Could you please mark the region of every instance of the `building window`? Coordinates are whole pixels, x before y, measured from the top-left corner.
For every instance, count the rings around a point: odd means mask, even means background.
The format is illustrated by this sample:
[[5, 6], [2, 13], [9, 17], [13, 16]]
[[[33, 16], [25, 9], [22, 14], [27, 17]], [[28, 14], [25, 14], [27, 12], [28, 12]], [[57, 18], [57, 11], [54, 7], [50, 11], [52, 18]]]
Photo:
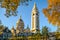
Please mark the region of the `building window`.
[[37, 13], [36, 15], [38, 15]]
[[34, 17], [34, 14], [33, 15]]

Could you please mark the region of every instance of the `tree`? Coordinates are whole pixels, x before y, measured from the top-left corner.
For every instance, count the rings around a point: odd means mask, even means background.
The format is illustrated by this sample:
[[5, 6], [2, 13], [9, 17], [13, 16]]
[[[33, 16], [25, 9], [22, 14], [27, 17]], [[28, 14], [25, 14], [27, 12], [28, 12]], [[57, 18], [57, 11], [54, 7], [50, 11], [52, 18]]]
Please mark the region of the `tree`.
[[0, 21], [0, 31], [1, 33], [4, 29], [4, 25], [2, 25], [1, 19]]
[[42, 29], [42, 32], [43, 40], [46, 38], [46, 40], [47, 40], [48, 35], [49, 31], [47, 27], [45, 25]]
[[41, 33], [36, 33], [35, 36], [36, 36], [36, 40], [41, 40]]
[[0, 35], [4, 34], [3, 33], [3, 31], [5, 27], [2, 25], [0, 25]]
[[24, 4], [28, 5], [28, 2], [32, 0], [0, 0], [0, 6], [1, 8], [5, 8], [6, 10], [6, 14], [4, 15], [8, 17], [12, 15], [17, 16], [16, 11], [17, 13], [17, 9], [20, 4]]
[[48, 18], [48, 22], [51, 23], [56, 26], [56, 24], [59, 28], [60, 31], [60, 0], [56, 1], [58, 0], [48, 0], [48, 7], [44, 9], [43, 10], [44, 15]]

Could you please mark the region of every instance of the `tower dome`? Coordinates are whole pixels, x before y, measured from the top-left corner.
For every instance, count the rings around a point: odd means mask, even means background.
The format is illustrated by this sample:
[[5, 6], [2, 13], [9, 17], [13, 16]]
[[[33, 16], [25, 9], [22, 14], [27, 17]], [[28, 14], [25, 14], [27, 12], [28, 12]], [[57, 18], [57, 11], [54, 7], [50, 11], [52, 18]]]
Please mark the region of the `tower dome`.
[[16, 26], [16, 30], [19, 30], [17, 31], [22, 32], [24, 29], [24, 23], [20, 15], [20, 19], [17, 21]]
[[17, 25], [15, 26], [20, 26], [24, 27], [24, 23], [20, 15], [20, 19], [17, 21]]

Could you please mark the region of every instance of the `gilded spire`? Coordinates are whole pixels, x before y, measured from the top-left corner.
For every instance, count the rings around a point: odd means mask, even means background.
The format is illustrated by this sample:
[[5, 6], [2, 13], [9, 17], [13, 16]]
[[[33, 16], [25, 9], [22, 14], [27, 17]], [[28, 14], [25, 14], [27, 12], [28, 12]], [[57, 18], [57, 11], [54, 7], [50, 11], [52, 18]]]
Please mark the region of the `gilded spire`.
[[34, 8], [36, 8], [36, 3], [34, 3]]
[[38, 13], [38, 10], [36, 4], [35, 2], [32, 10], [32, 14], [34, 14]]
[[34, 5], [33, 10], [36, 9], [37, 9], [36, 4], [34, 1]]

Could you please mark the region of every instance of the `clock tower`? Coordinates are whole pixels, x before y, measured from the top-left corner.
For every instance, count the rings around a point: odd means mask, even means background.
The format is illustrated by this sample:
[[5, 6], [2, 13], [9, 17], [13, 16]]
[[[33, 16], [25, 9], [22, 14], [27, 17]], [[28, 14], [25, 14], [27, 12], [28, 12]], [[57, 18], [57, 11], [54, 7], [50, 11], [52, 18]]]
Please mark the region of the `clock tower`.
[[32, 32], [35, 33], [40, 32], [39, 23], [39, 14], [38, 10], [36, 6], [36, 3], [34, 3], [34, 8], [33, 6], [31, 17], [32, 15], [31, 20]]

